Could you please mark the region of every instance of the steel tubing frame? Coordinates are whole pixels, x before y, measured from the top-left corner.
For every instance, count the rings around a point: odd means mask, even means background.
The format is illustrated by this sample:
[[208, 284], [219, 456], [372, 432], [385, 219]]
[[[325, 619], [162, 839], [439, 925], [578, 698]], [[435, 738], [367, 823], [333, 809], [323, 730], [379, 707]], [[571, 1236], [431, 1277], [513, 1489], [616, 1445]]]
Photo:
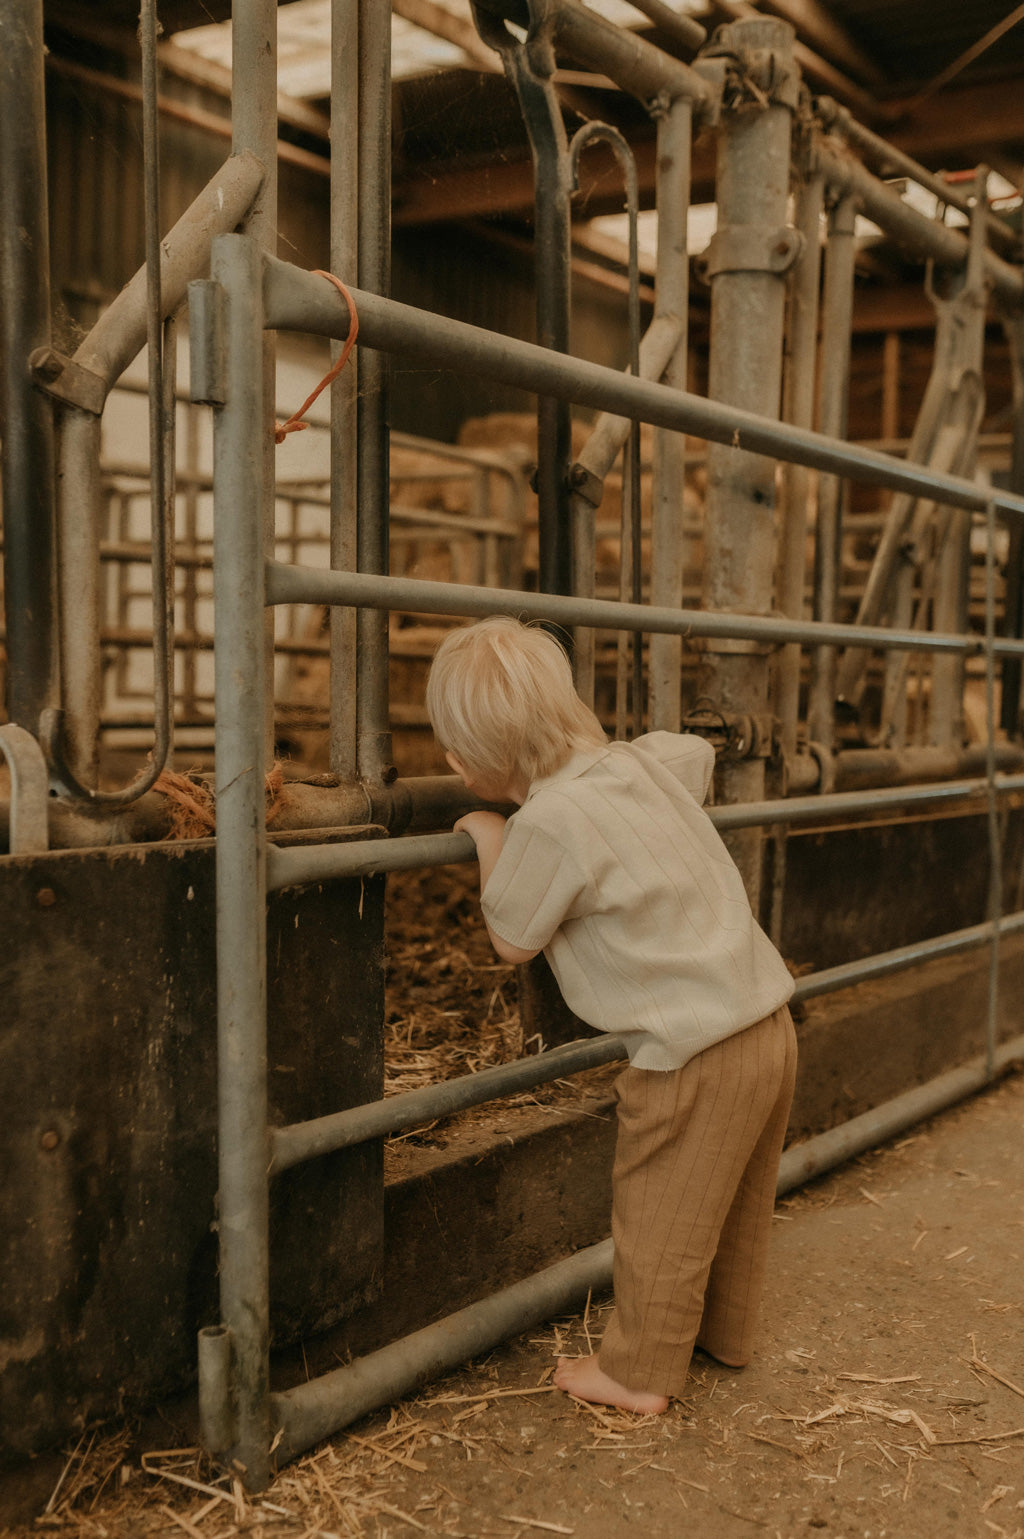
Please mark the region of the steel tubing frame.
[[[358, 9], [359, 104], [358, 109], [358, 282], [385, 296], [390, 286], [391, 181], [390, 172], [391, 124], [390, 56], [391, 6], [362, 4]], [[388, 572], [389, 430], [390, 359], [379, 354], [363, 354], [358, 363], [355, 454], [357, 469], [357, 552], [360, 571]], [[368, 784], [379, 785], [393, 772], [388, 697], [388, 615], [360, 612], [356, 618], [357, 651], [356, 740], [358, 774]]]
[[[580, 1308], [590, 1293], [611, 1288], [613, 1248], [609, 1239], [583, 1250], [504, 1291], [371, 1354], [356, 1363], [272, 1397], [272, 1410], [282, 1433], [277, 1452], [282, 1460], [295, 1458], [322, 1439], [382, 1405], [406, 1395], [428, 1379], [490, 1349], [508, 1337], [557, 1314]], [[776, 1189], [778, 1196], [983, 1089], [991, 1080], [983, 1059], [974, 1060], [783, 1153]], [[1024, 1035], [1002, 1044], [994, 1057], [993, 1072], [998, 1073], [1024, 1053]]]
[[[603, 413], [594, 424], [571, 473], [574, 486], [570, 498], [574, 574], [572, 588], [574, 594], [593, 598], [595, 585], [595, 518], [603, 493], [603, 483], [627, 439], [631, 425], [629, 418]], [[680, 327], [674, 317], [656, 315], [640, 343], [640, 377], [661, 380], [680, 337]], [[581, 628], [574, 637], [574, 670], [577, 690], [588, 704], [593, 705], [595, 677], [593, 636], [588, 628]]]
[[[987, 650], [984, 637], [793, 620], [776, 617], [710, 613], [698, 610], [659, 609], [631, 603], [459, 585], [408, 578], [394, 578], [299, 567], [269, 561], [266, 570], [266, 603], [271, 604], [297, 603], [354, 604], [380, 609], [399, 608], [422, 614], [480, 617], [491, 613], [514, 614], [526, 619], [549, 620], [567, 627], [582, 625], [684, 636], [760, 642], [771, 645], [789, 642], [900, 649], [979, 656]], [[1024, 656], [1024, 640], [1001, 638], [994, 642], [994, 652], [1001, 656]]]
[[[802, 249], [795, 262], [789, 300], [789, 345], [786, 353], [783, 398], [783, 419], [803, 429], [813, 426], [815, 395], [821, 253], [820, 228], [824, 205], [824, 187], [821, 173], [812, 173], [801, 185], [796, 198], [795, 224], [802, 236]], [[811, 477], [806, 467], [788, 463], [783, 468], [777, 592], [778, 611], [789, 617], [801, 618], [804, 610], [806, 549]], [[783, 753], [788, 757], [796, 754], [801, 661], [799, 648], [791, 644], [781, 651], [776, 664], [776, 707]]]
[[[359, 142], [360, 59], [358, 46], [350, 46], [359, 36], [360, 0], [331, 0], [331, 37], [349, 39], [349, 46], [332, 48], [331, 111], [330, 259], [332, 272], [359, 275], [359, 248], [360, 158], [351, 154], [352, 145]], [[332, 568], [350, 570], [358, 568], [358, 496], [357, 411], [360, 359], [357, 349], [330, 391], [330, 563]], [[357, 676], [357, 611], [333, 607], [330, 613], [329, 732], [329, 762], [332, 773], [354, 782], [358, 776], [357, 695], [350, 682]], [[335, 356], [341, 344], [335, 341]]]
[[[481, 378], [545, 394], [735, 447], [981, 512], [991, 500], [998, 513], [1024, 515], [1024, 497], [927, 469], [860, 445], [850, 444], [679, 389], [622, 374], [608, 367], [547, 351], [537, 345], [487, 331], [357, 289], [350, 290], [360, 318], [360, 344], [384, 351], [398, 351], [419, 362], [471, 372]], [[339, 338], [348, 334], [348, 311], [333, 286], [312, 274], [269, 255], [265, 257], [265, 323], [268, 327]]]
[[[262, 779], [252, 751], [264, 724], [258, 619], [264, 606], [299, 597], [386, 608], [397, 601], [443, 614], [507, 607], [520, 612], [564, 606], [564, 620], [678, 634], [687, 631], [781, 641], [819, 639], [964, 652], [1021, 650], [1023, 643], [876, 632], [760, 616], [698, 615], [592, 600], [459, 588], [357, 573], [311, 572], [262, 560], [259, 529], [264, 492], [250, 444], [260, 431], [259, 364], [263, 326], [281, 324], [280, 277], [303, 289], [306, 279], [263, 255], [248, 236], [224, 236], [215, 244], [215, 277], [225, 290], [228, 340], [227, 403], [218, 416], [215, 476], [218, 495], [218, 789], [218, 981], [220, 1005], [222, 1314], [228, 1345], [204, 1349], [208, 1444], [225, 1439], [230, 1417], [231, 1447], [215, 1450], [243, 1464], [247, 1484], [258, 1488], [269, 1478], [271, 1414], [281, 1421], [283, 1450], [297, 1451], [305, 1434], [297, 1430], [314, 1406], [318, 1436], [396, 1393], [394, 1376], [436, 1367], [435, 1348], [418, 1360], [406, 1342], [283, 1398], [269, 1396], [267, 1201], [265, 906], [267, 881], [294, 880], [303, 851], [275, 851], [268, 860], [263, 823]], [[680, 400], [688, 418], [693, 397], [571, 360], [553, 360], [545, 350], [496, 340], [482, 350], [532, 377], [543, 367], [568, 399], [581, 390], [609, 396], [599, 402], [628, 416], [667, 415], [666, 426], [678, 427]], [[979, 492], [969, 484], [916, 470], [730, 409], [702, 403], [722, 437], [736, 431], [738, 415], [749, 440], [780, 437], [813, 460], [855, 459], [875, 477], [945, 482], [944, 497], [973, 507]], [[1014, 918], [801, 981], [801, 994], [832, 988], [971, 945], [1018, 925]], [[474, 329], [446, 325], [361, 294], [361, 314], [371, 313], [370, 344], [384, 340], [390, 323], [412, 318], [459, 351], [480, 340]], [[554, 1306], [545, 1287], [531, 1282], [514, 1289], [514, 1310], [505, 1294], [481, 1307], [491, 1342], [522, 1320], [523, 1300], [547, 1313]], [[465, 1335], [457, 1317], [427, 1335], [458, 1342], [457, 1357], [463, 1357], [477, 1323]], [[308, 329], [333, 332], [337, 306], [321, 327], [307, 322], [323, 301], [320, 292], [302, 307]], [[446, 858], [459, 857], [459, 837], [440, 836]], [[357, 1409], [350, 1412], [352, 1383], [362, 1384]], [[1012, 512], [1023, 512], [1018, 499], [1000, 497]], [[533, 1064], [512, 1070], [517, 1075], [535, 1073]], [[576, 383], [568, 385], [560, 372], [569, 367]], [[366, 858], [366, 849], [352, 848], [353, 859]]]
[[[435, 613], [478, 613], [504, 607], [526, 614], [539, 604], [545, 617], [562, 619], [679, 636], [685, 633], [750, 641], [901, 645], [946, 652], [1012, 655], [1022, 644], [955, 636], [869, 635], [856, 627], [822, 626], [752, 614], [687, 615], [667, 606], [644, 606], [403, 582], [363, 572], [308, 573], [264, 559], [265, 478], [255, 474], [249, 445], [262, 430], [260, 359], [263, 329], [290, 328], [339, 337], [346, 331], [336, 294], [265, 253], [245, 237], [223, 237], [215, 250], [215, 275], [225, 289], [229, 352], [227, 404], [218, 417], [218, 629], [218, 800], [222, 803], [218, 844], [218, 945], [221, 1142], [222, 1323], [203, 1351], [207, 1442], [242, 1468], [247, 1485], [258, 1488], [269, 1478], [271, 1415], [279, 1422], [280, 1457], [288, 1457], [435, 1370], [580, 1297], [581, 1279], [609, 1273], [610, 1245], [601, 1246], [344, 1370], [279, 1397], [268, 1394], [268, 1353], [265, 900], [268, 886], [295, 880], [305, 852], [268, 851], [262, 816], [262, 777], [252, 751], [268, 717], [258, 632], [263, 608], [299, 597], [383, 611], [406, 594], [408, 606]], [[677, 433], [688, 432], [754, 455], [776, 456], [810, 467], [941, 497], [945, 503], [973, 510], [991, 504], [1014, 516], [1024, 512], [1024, 498], [980, 493], [970, 482], [899, 463], [802, 428], [782, 426], [769, 415], [720, 404], [410, 310], [361, 289], [355, 297], [365, 345], [471, 369], [564, 402], [576, 401]], [[1024, 924], [1024, 915], [1003, 920], [801, 980], [799, 998], [983, 942]], [[283, 1165], [336, 1145], [337, 1118], [302, 1151], [278, 1145], [274, 1155]], [[531, 1062], [447, 1093], [473, 1096], [538, 1070]], [[357, 1109], [369, 1118], [422, 1114], [422, 1100], [413, 1107]], [[466, 858], [465, 840], [437, 835], [447, 858]], [[614, 1039], [582, 1044], [583, 1051], [616, 1056]], [[348, 850], [354, 859], [375, 859], [365, 846]], [[573, 16], [579, 8], [564, 0], [557, 12]], [[771, 817], [801, 808], [771, 805]], [[388, 859], [413, 853], [391, 848]], [[820, 816], [822, 799], [808, 798]], [[986, 1075], [999, 1060], [990, 1053]]]
[[[815, 103], [816, 115], [826, 128], [836, 130], [841, 137], [861, 151], [881, 177], [905, 176], [933, 194], [940, 202], [969, 215], [973, 207], [971, 197], [954, 184], [946, 181], [854, 119], [849, 109], [827, 96], [817, 96]], [[988, 208], [985, 212], [985, 223], [988, 234], [1012, 252], [1019, 244], [1019, 232]]]
[[[296, 1457], [332, 1433], [385, 1404], [408, 1394], [428, 1379], [490, 1349], [508, 1337], [554, 1315], [579, 1308], [591, 1293], [611, 1288], [613, 1252], [611, 1239], [580, 1251], [505, 1290], [398, 1341], [350, 1365], [271, 1397], [271, 1410], [281, 1432], [277, 1452], [282, 1462]], [[779, 1196], [980, 1090], [1024, 1052], [1024, 1035], [1000, 1045], [989, 1070], [984, 1059], [974, 1060], [783, 1153], [776, 1188]]]
[[[734, 22], [720, 29], [721, 45], [749, 60], [748, 67], [760, 80], [762, 60], [771, 59], [771, 87], [755, 109], [747, 99], [724, 111], [719, 129], [717, 182], [718, 228], [708, 252], [711, 293], [709, 397], [772, 419], [780, 413], [787, 264], [776, 260], [787, 226], [792, 118], [797, 96], [792, 50], [794, 31], [788, 23], [767, 19]], [[717, 441], [708, 444], [702, 607], [719, 612], [768, 614], [773, 602], [775, 469], [773, 462]], [[708, 644], [702, 661], [699, 688], [721, 710], [762, 718], [768, 710], [768, 657], [729, 638], [721, 648]], [[720, 764], [722, 798], [728, 802], [758, 799], [764, 788], [765, 760], [754, 757]], [[728, 841], [755, 913], [760, 911], [761, 837], [756, 831]]]
[[52, 409], [31, 380], [29, 356], [50, 341], [49, 240], [45, 135], [43, 0], [4, 0], [0, 10], [0, 232], [0, 419], [4, 443], [4, 578], [8, 656], [7, 717], [12, 723], [37, 734], [42, 711], [55, 703], [57, 685], [55, 479]]
[[218, 1039], [218, 1220], [220, 1240], [220, 1324], [228, 1330], [230, 1405], [214, 1406], [211, 1386], [206, 1386], [208, 1443], [214, 1442], [213, 1426], [234, 1430], [232, 1445], [214, 1450], [240, 1462], [249, 1485], [261, 1488], [269, 1479], [268, 1363], [269, 1339], [266, 1028], [266, 856], [263, 755], [266, 722], [265, 613], [259, 601], [263, 583], [265, 482], [260, 444], [266, 431], [258, 245], [251, 237], [223, 237], [213, 245], [213, 276], [224, 292], [223, 321], [226, 346], [226, 405], [216, 414], [214, 443], [216, 604], [215, 624], [216, 758], [218, 821], [216, 868]]
[[[684, 98], [677, 98], [658, 116], [656, 205], [658, 210], [655, 318], [673, 322], [677, 329], [675, 344], [661, 378], [668, 388], [687, 388], [689, 285], [688, 233], [694, 107]], [[682, 607], [683, 596], [684, 539], [682, 527], [685, 492], [686, 437], [660, 429], [654, 434], [651, 532], [650, 601], [653, 606]], [[678, 731], [681, 717], [682, 641], [652, 634], [648, 649], [648, 704], [651, 729]]]
[[[830, 214], [824, 278], [819, 401], [819, 428], [834, 440], [844, 437], [847, 414], [855, 258], [855, 202], [851, 196], [842, 197]], [[829, 622], [835, 619], [840, 578], [843, 486], [839, 475], [830, 475], [819, 478], [814, 571], [814, 616], [819, 621]], [[809, 738], [829, 750], [833, 747], [837, 664], [836, 649], [826, 644], [817, 648], [813, 656], [808, 711]]]
[[[612, 1033], [569, 1043], [547, 1052], [305, 1122], [272, 1129], [270, 1175], [344, 1147], [409, 1130], [426, 1122], [538, 1086], [626, 1056], [625, 1040]], [[927, 962], [962, 954], [991, 943], [997, 932], [1000, 937], [1024, 932], [1024, 911], [1001, 919], [998, 924], [987, 922], [798, 979], [792, 1000], [798, 1003], [864, 982], [890, 976]]]
[[[345, 877], [353, 877], [471, 860], [475, 849], [469, 835], [447, 833], [373, 839], [354, 844], [276, 845], [267, 849], [267, 891]], [[842, 792], [712, 807], [708, 814], [719, 831], [850, 817], [909, 808], [946, 807], [976, 802], [986, 794], [988, 780], [972, 778], [927, 785], [913, 785], [875, 790]], [[996, 775], [993, 783], [998, 796], [1024, 795], [1024, 775]]]
[[[963, 268], [968, 258], [968, 239], [956, 230], [934, 221], [902, 201], [899, 194], [875, 177], [859, 162], [822, 144], [818, 151], [817, 161], [830, 188], [838, 194], [855, 196], [860, 211], [908, 249], [923, 258], [934, 260], [939, 266], [955, 269]], [[1024, 296], [1024, 272], [987, 249], [983, 259], [984, 273], [996, 298], [1011, 309], [1018, 308]]]
[[[94, 779], [100, 709], [101, 669], [100, 661], [98, 528], [100, 504], [100, 456], [101, 422], [106, 399], [120, 375], [144, 345], [147, 332], [147, 277], [142, 267], [109, 306], [80, 345], [67, 368], [50, 387], [61, 403], [57, 421], [58, 490], [57, 507], [60, 583], [60, 656], [63, 747], [70, 767], [80, 781]], [[160, 243], [162, 308], [165, 316], [173, 314], [185, 298], [188, 282], [207, 271], [212, 238], [238, 227], [263, 185], [266, 168], [256, 156], [244, 151], [230, 156]]]

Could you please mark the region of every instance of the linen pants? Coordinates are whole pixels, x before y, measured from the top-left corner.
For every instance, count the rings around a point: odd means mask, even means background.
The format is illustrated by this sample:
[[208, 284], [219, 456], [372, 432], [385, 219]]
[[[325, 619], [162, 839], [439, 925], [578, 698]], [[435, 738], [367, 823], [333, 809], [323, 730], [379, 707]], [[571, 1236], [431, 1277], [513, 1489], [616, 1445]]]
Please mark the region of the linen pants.
[[701, 1053], [679, 1070], [663, 1072], [627, 1068], [616, 1082], [618, 1128], [613, 1173], [614, 1309], [599, 1352], [600, 1368], [629, 1389], [681, 1397], [694, 1344], [732, 1367], [749, 1362], [762, 1291], [779, 1164], [796, 1077], [796, 1041], [789, 1009], [783, 1008]]

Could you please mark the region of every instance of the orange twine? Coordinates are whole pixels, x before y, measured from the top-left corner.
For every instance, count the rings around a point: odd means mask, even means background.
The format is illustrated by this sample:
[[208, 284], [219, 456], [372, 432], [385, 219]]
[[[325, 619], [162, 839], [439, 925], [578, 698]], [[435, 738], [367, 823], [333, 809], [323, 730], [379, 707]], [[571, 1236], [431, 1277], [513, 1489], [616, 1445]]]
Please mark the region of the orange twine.
[[306, 429], [310, 425], [301, 420], [320, 394], [340, 373], [348, 359], [357, 338], [359, 326], [355, 303], [348, 289], [335, 275], [323, 270], [314, 270], [315, 275], [322, 276], [333, 284], [346, 300], [350, 318], [350, 329], [339, 358], [298, 411], [282, 424], [277, 424], [275, 430], [275, 441], [279, 446], [288, 434]]
[[[216, 833], [216, 812], [214, 794], [206, 781], [164, 769], [151, 789], [166, 797], [170, 805], [170, 827], [164, 839], [177, 840], [202, 838]], [[266, 822], [268, 826], [278, 817], [286, 805], [283, 770], [279, 762], [275, 762], [265, 777], [265, 796]]]

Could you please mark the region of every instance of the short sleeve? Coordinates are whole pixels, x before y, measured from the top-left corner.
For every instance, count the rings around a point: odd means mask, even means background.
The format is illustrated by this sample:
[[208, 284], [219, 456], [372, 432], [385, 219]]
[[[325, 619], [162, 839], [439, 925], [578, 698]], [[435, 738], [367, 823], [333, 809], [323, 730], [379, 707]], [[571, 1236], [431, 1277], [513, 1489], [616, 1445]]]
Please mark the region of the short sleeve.
[[587, 885], [585, 874], [571, 854], [545, 829], [520, 812], [508, 821], [502, 850], [481, 896], [481, 907], [490, 929], [502, 939], [524, 950], [542, 950], [565, 920], [576, 915]]
[[714, 749], [707, 740], [691, 733], [678, 734], [665, 731], [657, 731], [634, 739], [633, 747], [643, 753], [651, 755], [673, 775], [695, 799], [702, 806], [709, 791], [715, 761]]

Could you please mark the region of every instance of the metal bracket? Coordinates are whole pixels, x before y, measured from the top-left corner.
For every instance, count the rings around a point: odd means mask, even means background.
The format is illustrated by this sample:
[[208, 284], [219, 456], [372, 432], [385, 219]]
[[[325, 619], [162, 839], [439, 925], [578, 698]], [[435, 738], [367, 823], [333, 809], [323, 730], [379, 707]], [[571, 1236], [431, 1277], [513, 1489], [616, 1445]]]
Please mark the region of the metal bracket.
[[194, 403], [222, 407], [227, 399], [225, 377], [225, 298], [222, 285], [211, 279], [191, 281], [188, 287], [190, 358], [190, 396]]
[[774, 230], [756, 226], [737, 225], [718, 229], [699, 261], [704, 277], [711, 278], [722, 272], [765, 271], [780, 274], [786, 272], [803, 251], [804, 240], [800, 230], [786, 226]]
[[573, 492], [580, 496], [595, 509], [599, 507], [603, 497], [604, 487], [604, 478], [596, 474], [580, 461], [575, 461], [569, 468], [569, 484]]
[[47, 394], [64, 403], [78, 408], [98, 417], [102, 415], [107, 397], [107, 383], [101, 376], [51, 347], [45, 346], [32, 351], [28, 360], [34, 383]]
[[686, 714], [681, 723], [682, 729], [711, 741], [722, 758], [733, 761], [755, 758], [767, 759], [772, 757], [777, 725], [775, 718], [766, 713], [750, 714], [718, 711], [710, 701], [702, 708], [696, 708]]
[[9, 850], [12, 855], [30, 855], [46, 853], [48, 849], [49, 776], [44, 754], [36, 739], [26, 729], [12, 723], [0, 726], [0, 755], [7, 761], [11, 778]]

